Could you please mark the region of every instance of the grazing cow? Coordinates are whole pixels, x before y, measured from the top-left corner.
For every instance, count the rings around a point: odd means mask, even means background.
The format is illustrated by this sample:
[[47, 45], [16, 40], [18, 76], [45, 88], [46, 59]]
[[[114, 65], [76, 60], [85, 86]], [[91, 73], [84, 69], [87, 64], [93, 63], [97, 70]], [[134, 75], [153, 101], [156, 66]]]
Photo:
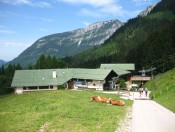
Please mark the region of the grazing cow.
[[104, 97], [98, 96], [91, 96], [91, 101], [99, 102], [108, 103], [110, 102], [110, 97], [109, 99]]
[[110, 102], [110, 104], [115, 105], [122, 106], [126, 103], [124, 101], [120, 100], [115, 100], [111, 99]]

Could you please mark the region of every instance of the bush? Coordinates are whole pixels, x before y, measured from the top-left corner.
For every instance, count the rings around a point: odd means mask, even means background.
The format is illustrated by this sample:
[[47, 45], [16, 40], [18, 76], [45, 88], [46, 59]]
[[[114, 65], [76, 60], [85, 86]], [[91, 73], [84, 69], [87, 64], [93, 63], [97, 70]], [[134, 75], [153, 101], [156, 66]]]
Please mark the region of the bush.
[[121, 79], [119, 84], [120, 90], [122, 88], [126, 88], [126, 85], [125, 80]]
[[58, 90], [65, 90], [67, 88], [63, 85], [59, 85], [61, 86], [58, 86]]

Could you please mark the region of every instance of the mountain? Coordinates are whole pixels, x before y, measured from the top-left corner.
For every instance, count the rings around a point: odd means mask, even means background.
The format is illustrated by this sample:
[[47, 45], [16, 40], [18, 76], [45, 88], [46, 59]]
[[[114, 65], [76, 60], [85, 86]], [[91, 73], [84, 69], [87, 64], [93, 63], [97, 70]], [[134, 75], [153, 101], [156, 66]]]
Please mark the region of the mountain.
[[137, 17], [129, 20], [125, 25], [120, 28], [107, 40], [105, 42], [102, 46], [92, 49], [76, 55], [69, 61], [70, 65], [73, 67], [98, 68], [101, 63], [135, 63], [137, 71], [144, 67], [149, 69], [151, 67], [156, 67], [156, 72], [163, 72], [172, 68], [175, 67], [175, 10], [175, 0], [163, 0], [157, 4], [146, 16], [141, 17]]
[[143, 17], [148, 15], [152, 10], [155, 6], [156, 5], [150, 5], [152, 6], [148, 6], [146, 10], [142, 11], [138, 16]]
[[94, 47], [99, 46], [104, 43], [104, 41], [108, 39], [116, 30], [124, 24], [118, 20], [110, 20], [108, 21], [98, 22], [90, 25], [85, 28], [83, 28], [67, 32], [50, 35], [43, 37], [39, 39], [16, 58], [9, 63], [13, 63], [16, 64], [18, 63], [24, 66], [35, 63], [36, 61], [42, 54], [47, 55], [55, 56], [61, 58], [68, 56], [71, 56], [86, 50]]
[[7, 62], [1, 59], [0, 60], [0, 66], [5, 64]]

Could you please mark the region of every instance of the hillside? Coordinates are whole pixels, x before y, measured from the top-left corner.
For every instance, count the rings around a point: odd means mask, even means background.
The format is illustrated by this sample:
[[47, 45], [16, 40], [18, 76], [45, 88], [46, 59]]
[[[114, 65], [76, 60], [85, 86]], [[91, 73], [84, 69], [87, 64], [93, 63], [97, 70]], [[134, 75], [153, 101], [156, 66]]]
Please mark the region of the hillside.
[[162, 72], [172, 68], [175, 66], [175, 20], [174, 7], [173, 9], [170, 7], [175, 6], [174, 1], [169, 1], [163, 0], [155, 6], [151, 12], [147, 16], [141, 17], [139, 16], [133, 19], [131, 19], [123, 26], [119, 29], [102, 45], [98, 48], [94, 48], [93, 50], [90, 50], [75, 56], [70, 63], [73, 67], [92, 67], [90, 68], [98, 67], [102, 63], [135, 63], [137, 71], [143, 67], [149, 68], [153, 66], [157, 68], [157, 72]]
[[37, 41], [24, 51], [16, 58], [9, 63], [17, 64], [18, 63], [23, 66], [27, 66], [30, 64], [34, 64], [36, 61], [42, 54], [47, 55], [55, 56], [59, 58], [62, 58], [67, 56], [71, 56], [86, 50], [95, 47], [93, 46], [98, 46], [104, 43], [104, 41], [108, 39], [116, 30], [124, 24], [118, 20], [108, 20], [110, 21], [106, 21], [94, 23], [90, 25], [85, 28], [79, 29], [72, 31], [50, 35], [41, 38], [37, 40]]
[[168, 71], [167, 72], [156, 76], [155, 80], [149, 81], [149, 82], [145, 84], [145, 88], [147, 86], [152, 92], [151, 91], [150, 97], [165, 107], [173, 111], [174, 113], [175, 111], [175, 102], [174, 104], [175, 98], [175, 68], [173, 69], [172, 69]]

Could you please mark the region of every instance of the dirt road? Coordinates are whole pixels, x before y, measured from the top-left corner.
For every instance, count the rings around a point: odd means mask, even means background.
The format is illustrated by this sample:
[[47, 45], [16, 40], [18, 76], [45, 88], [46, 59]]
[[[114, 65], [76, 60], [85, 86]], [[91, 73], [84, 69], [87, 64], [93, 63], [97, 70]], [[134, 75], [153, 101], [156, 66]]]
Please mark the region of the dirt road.
[[172, 112], [163, 107], [155, 102], [151, 100], [134, 100], [132, 111], [131, 127], [130, 130], [132, 132], [175, 132], [175, 113]]

